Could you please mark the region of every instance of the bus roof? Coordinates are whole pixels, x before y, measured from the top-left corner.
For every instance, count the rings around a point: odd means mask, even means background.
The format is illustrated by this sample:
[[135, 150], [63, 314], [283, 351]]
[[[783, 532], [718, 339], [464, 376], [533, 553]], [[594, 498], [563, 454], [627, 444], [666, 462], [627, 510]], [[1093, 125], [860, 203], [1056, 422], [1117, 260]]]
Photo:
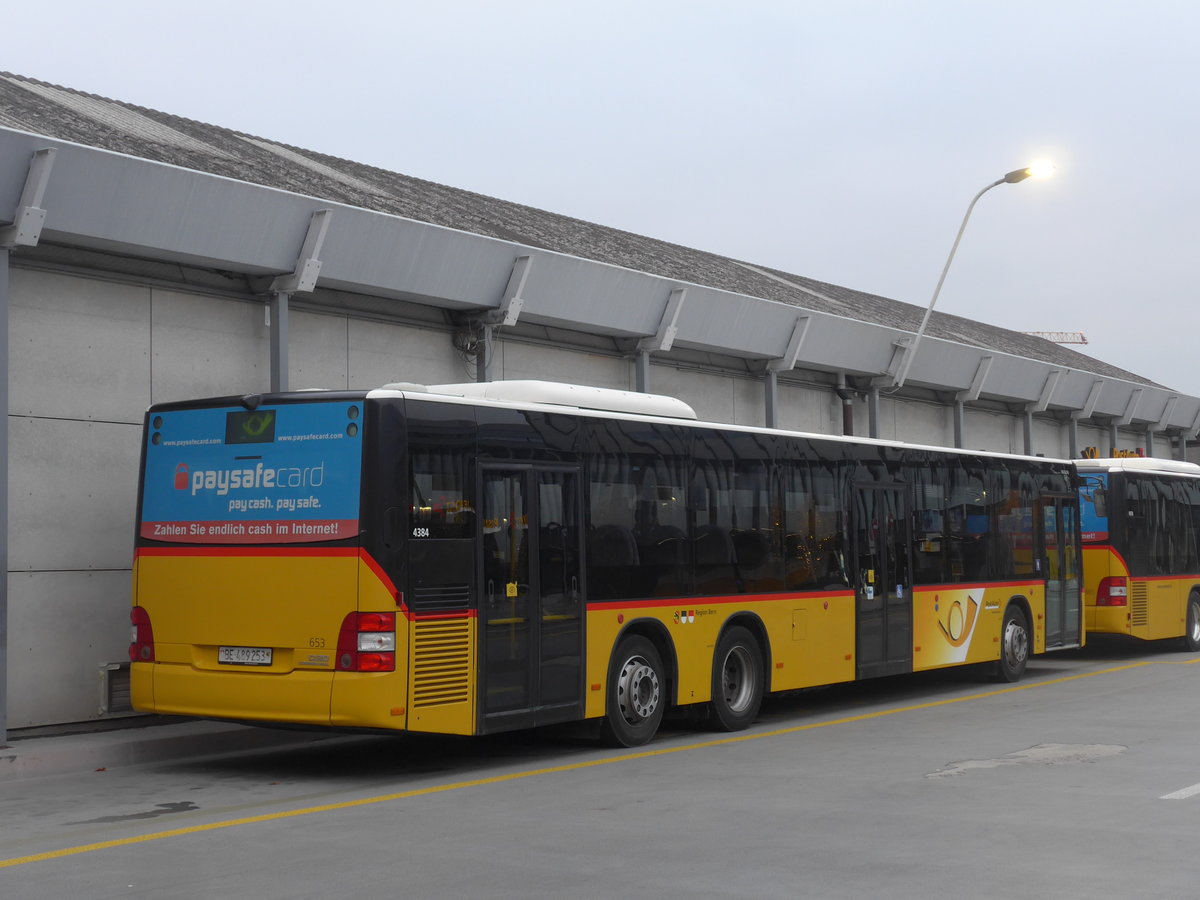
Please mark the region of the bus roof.
[[822, 434], [784, 429], [701, 421], [687, 403], [672, 397], [541, 381], [510, 381], [463, 384], [427, 385], [405, 382], [391, 383], [368, 393], [367, 397], [404, 396], [416, 400], [495, 404], [515, 408], [555, 406], [570, 408], [583, 414], [603, 417], [628, 415], [677, 424], [689, 424], [719, 429], [768, 434], [783, 434], [798, 437], [864, 445], [876, 445], [905, 449], [930, 450], [952, 454], [1028, 460], [1033, 459], [1048, 463], [1069, 464], [1072, 460], [1055, 457], [1035, 457], [1009, 452], [957, 448], [858, 436]]
[[1112, 472], [1117, 471], [1152, 472], [1200, 477], [1200, 465], [1182, 461], [1149, 457], [1125, 457], [1119, 458], [1085, 459], [1073, 460], [1079, 470], [1085, 470]]
[[698, 418], [691, 406], [677, 398], [661, 395], [537, 380], [513, 380], [490, 382], [431, 385], [424, 386], [405, 383], [384, 385], [384, 389], [395, 389], [407, 392], [414, 391], [468, 398], [555, 405], [622, 413], [694, 420]]

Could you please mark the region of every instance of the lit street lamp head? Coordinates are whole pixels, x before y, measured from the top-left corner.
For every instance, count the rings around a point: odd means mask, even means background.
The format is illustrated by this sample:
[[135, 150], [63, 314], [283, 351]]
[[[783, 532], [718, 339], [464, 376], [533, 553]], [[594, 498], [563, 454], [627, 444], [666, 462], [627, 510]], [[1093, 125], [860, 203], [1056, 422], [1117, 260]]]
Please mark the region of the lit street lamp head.
[[1012, 171], [1006, 174], [1002, 180], [1007, 183], [1018, 183], [1030, 177], [1041, 178], [1048, 177], [1054, 173], [1055, 169], [1054, 164], [1048, 161], [1039, 161], [1025, 168]]

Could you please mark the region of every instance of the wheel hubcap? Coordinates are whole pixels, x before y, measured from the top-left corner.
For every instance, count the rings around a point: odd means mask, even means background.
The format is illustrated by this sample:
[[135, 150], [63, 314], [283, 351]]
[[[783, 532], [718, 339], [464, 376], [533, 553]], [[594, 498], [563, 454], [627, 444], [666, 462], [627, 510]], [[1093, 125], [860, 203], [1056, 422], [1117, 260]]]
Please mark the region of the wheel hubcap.
[[1189, 627], [1191, 642], [1194, 644], [1200, 643], [1200, 601], [1193, 600], [1190, 605], [1189, 613]]
[[740, 713], [749, 707], [755, 683], [755, 677], [750, 656], [745, 647], [737, 646], [732, 649], [725, 658], [722, 673], [723, 698], [728, 709], [736, 713]]
[[636, 724], [653, 716], [659, 704], [660, 696], [660, 686], [658, 676], [653, 667], [643, 657], [635, 656], [626, 661], [622, 667], [617, 681], [617, 696], [619, 708], [624, 719], [631, 724]]
[[1005, 629], [1004, 640], [1004, 647], [1005, 659], [1010, 668], [1017, 668], [1027, 659], [1029, 646], [1028, 635], [1024, 627], [1018, 621], [1010, 621]]

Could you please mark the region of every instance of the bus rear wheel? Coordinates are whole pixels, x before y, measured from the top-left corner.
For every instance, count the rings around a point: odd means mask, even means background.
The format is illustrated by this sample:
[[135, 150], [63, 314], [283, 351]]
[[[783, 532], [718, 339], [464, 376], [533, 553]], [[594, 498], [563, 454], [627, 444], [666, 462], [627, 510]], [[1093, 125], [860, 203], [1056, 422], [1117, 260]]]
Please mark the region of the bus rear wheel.
[[1183, 640], [1183, 646], [1186, 651], [1193, 652], [1200, 650], [1200, 595], [1194, 592], [1189, 595], [1188, 601], [1186, 623], [1186, 630]]
[[661, 657], [652, 642], [644, 637], [636, 635], [622, 639], [610, 663], [606, 704], [606, 716], [602, 725], [601, 735], [605, 742], [612, 746], [634, 747], [646, 744], [654, 737], [662, 720], [667, 700], [665, 695], [666, 683]]
[[720, 638], [714, 656], [711, 708], [715, 725], [726, 732], [746, 729], [757, 716], [764, 694], [764, 682], [761, 649], [752, 634], [744, 627], [737, 626], [727, 630]]
[[1001, 653], [996, 672], [999, 681], [1012, 683], [1018, 681], [1024, 673], [1031, 650], [1031, 641], [1029, 628], [1024, 612], [1015, 604], [1010, 604], [1005, 613], [1001, 636]]

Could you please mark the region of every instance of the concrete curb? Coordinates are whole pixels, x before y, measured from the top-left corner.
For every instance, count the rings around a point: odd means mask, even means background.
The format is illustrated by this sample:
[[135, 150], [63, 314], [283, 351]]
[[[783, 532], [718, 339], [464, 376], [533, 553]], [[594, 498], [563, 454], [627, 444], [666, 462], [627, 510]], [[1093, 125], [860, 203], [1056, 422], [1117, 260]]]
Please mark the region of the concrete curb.
[[126, 765], [156, 763], [229, 753], [305, 745], [344, 736], [336, 733], [324, 734], [270, 729], [216, 722], [188, 720], [102, 731], [24, 738], [10, 736], [9, 746], [0, 748], [0, 784], [22, 779], [102, 770]]

